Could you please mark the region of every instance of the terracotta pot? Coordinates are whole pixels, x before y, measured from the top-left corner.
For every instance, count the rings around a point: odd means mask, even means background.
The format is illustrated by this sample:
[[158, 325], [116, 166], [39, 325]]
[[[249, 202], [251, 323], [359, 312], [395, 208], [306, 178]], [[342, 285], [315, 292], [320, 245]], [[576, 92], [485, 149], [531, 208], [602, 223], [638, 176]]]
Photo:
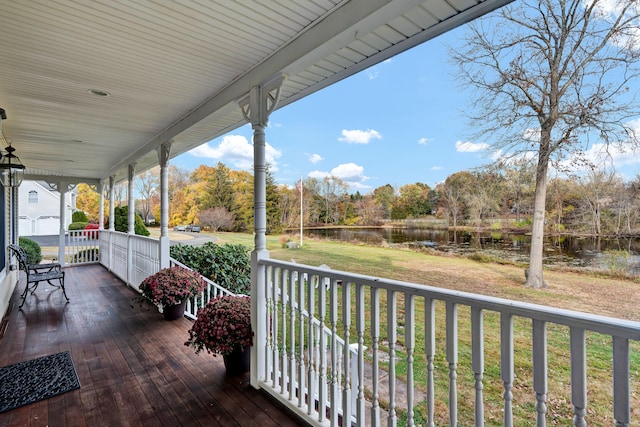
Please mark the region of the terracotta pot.
[[178, 304], [165, 306], [163, 308], [163, 313], [166, 320], [176, 320], [182, 318], [184, 314], [186, 307], [187, 299]]
[[242, 374], [248, 372], [250, 369], [250, 347], [236, 347], [233, 352], [229, 354], [223, 355], [223, 358], [226, 370], [227, 375], [234, 376]]

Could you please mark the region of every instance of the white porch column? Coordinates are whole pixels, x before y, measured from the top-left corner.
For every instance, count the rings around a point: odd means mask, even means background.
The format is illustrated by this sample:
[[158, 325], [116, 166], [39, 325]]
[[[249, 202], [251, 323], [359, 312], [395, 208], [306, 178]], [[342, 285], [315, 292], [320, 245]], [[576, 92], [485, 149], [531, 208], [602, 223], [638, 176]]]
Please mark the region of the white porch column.
[[128, 166], [128, 236], [129, 234], [127, 249], [127, 284], [130, 285], [133, 283], [133, 257], [132, 236], [135, 235], [135, 206], [134, 189], [135, 167], [135, 163], [133, 163]]
[[12, 187], [10, 191], [11, 191], [10, 205], [12, 209], [12, 214], [10, 217], [11, 224], [10, 226], [11, 228], [10, 243], [18, 245], [19, 241], [19, 187]]
[[268, 116], [276, 108], [283, 78], [279, 77], [262, 86], [254, 86], [246, 97], [241, 100], [240, 104], [245, 119], [251, 123], [254, 131], [253, 139], [254, 149], [254, 220], [255, 246], [251, 256], [251, 322], [254, 333], [253, 348], [251, 352], [251, 367], [250, 371], [251, 385], [255, 388], [259, 388], [259, 381], [265, 380], [266, 364], [265, 356], [267, 335], [266, 286], [264, 268], [259, 265], [260, 261], [269, 257], [266, 247], [266, 180], [265, 129], [268, 123]]
[[135, 176], [135, 163], [131, 163], [128, 167], [128, 234], [135, 234], [135, 230], [134, 226], [135, 222], [135, 198], [134, 194], [135, 188], [134, 182]]
[[102, 180], [98, 183], [97, 188], [97, 190], [99, 194], [100, 198], [99, 205], [99, 230], [103, 230], [104, 228], [104, 205], [105, 201], [104, 192], [104, 185]]
[[67, 189], [67, 183], [62, 181], [57, 183], [58, 189], [60, 195], [59, 204], [59, 216], [60, 220], [59, 231], [59, 242], [58, 261], [61, 265], [65, 265], [65, 251], [66, 241], [65, 234], [66, 212], [65, 200]]
[[161, 205], [161, 213], [160, 217], [161, 231], [159, 242], [159, 255], [160, 269], [169, 267], [170, 249], [170, 239], [168, 235], [169, 207], [168, 176], [168, 165], [172, 141], [169, 141], [159, 146], [158, 153], [160, 165], [160, 183]]
[[108, 270], [112, 271], [114, 264], [114, 254], [113, 243], [115, 227], [115, 175], [111, 175], [109, 178], [109, 199], [110, 203], [109, 210], [109, 240], [108, 245], [109, 257], [109, 261]]
[[114, 219], [115, 213], [115, 176], [111, 175], [109, 178], [109, 198], [110, 202], [109, 211], [109, 231], [115, 231], [115, 217]]

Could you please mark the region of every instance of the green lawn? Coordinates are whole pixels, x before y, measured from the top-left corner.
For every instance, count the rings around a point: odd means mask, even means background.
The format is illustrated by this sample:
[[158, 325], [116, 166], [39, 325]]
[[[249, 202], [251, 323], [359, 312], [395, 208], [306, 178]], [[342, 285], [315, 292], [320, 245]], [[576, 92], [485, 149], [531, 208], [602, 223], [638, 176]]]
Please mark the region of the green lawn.
[[[544, 275], [550, 287], [542, 291], [524, 288], [524, 274], [521, 266], [480, 263], [465, 258], [404, 250], [325, 241], [305, 240], [303, 248], [284, 250], [279, 236], [267, 236], [267, 247], [272, 258], [316, 266], [326, 264], [334, 269], [493, 296], [633, 320], [640, 321], [639, 283], [629, 280], [605, 278], [572, 272], [548, 271]], [[569, 332], [567, 327], [548, 325], [548, 355], [549, 389], [547, 404], [549, 425], [569, 425], [573, 415], [570, 398]], [[588, 350], [587, 354], [589, 399], [587, 419], [590, 425], [612, 425], [611, 384], [611, 338], [590, 332], [587, 336]], [[531, 321], [517, 318], [515, 322], [514, 344], [515, 348], [514, 412], [518, 426], [535, 425], [535, 400], [532, 389]], [[488, 312], [484, 317], [485, 340], [485, 365], [484, 384], [486, 425], [502, 425], [502, 385], [500, 367], [499, 314]], [[459, 344], [458, 383], [459, 425], [471, 425], [473, 417], [474, 381], [471, 369], [470, 310], [466, 307], [459, 307]], [[448, 365], [445, 359], [444, 303], [437, 303], [436, 372], [436, 393], [438, 424], [448, 424]], [[418, 388], [424, 389], [426, 384], [424, 346], [423, 299], [416, 298], [416, 347], [414, 376]], [[632, 343], [631, 365], [632, 408], [640, 407], [637, 384], [640, 374], [640, 345]], [[238, 243], [253, 248], [253, 236], [248, 234], [216, 233], [220, 243]], [[402, 299], [401, 295], [398, 304], [398, 344], [404, 345]], [[401, 378], [407, 374], [404, 353], [400, 352], [396, 371]], [[416, 417], [421, 424], [426, 413], [424, 405], [419, 405]], [[386, 292], [381, 292], [382, 321], [385, 321]], [[372, 347], [368, 331], [365, 335], [365, 345]], [[366, 313], [370, 310], [368, 292], [365, 298]], [[386, 339], [386, 332], [381, 333], [381, 340]], [[351, 337], [357, 336], [353, 327]]]

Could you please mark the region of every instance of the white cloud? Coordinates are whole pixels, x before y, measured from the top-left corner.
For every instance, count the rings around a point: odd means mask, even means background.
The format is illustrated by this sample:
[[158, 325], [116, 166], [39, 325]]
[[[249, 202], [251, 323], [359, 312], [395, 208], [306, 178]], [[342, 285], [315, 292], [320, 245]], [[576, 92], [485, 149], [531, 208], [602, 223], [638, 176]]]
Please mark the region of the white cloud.
[[314, 153], [309, 155], [309, 161], [314, 164], [319, 162], [323, 160], [323, 156], [322, 158], [319, 154]]
[[[241, 135], [225, 135], [217, 147], [213, 147], [208, 143], [204, 144], [189, 151], [192, 156], [203, 158], [208, 158], [228, 164], [240, 169], [249, 170], [253, 167], [253, 147], [245, 137]], [[266, 161], [270, 164], [270, 168], [273, 173], [278, 170], [276, 160], [281, 157], [282, 153], [267, 143], [265, 148], [266, 154]]]
[[370, 188], [363, 183], [370, 178], [364, 175], [364, 167], [351, 162], [351, 163], [340, 164], [328, 172], [316, 170], [309, 173], [308, 176], [313, 178], [320, 179], [320, 180], [326, 177], [336, 177], [348, 184], [352, 189], [361, 189]]
[[444, 167], [440, 166], [433, 166], [431, 169], [431, 170], [436, 171], [440, 170], [444, 170]]
[[418, 144], [423, 145], [425, 145], [430, 142], [434, 141], [434, 139], [432, 138], [423, 137], [418, 140]]
[[[602, 166], [606, 164], [614, 167], [618, 169], [624, 166], [635, 165], [640, 164], [640, 156], [638, 156], [638, 152], [631, 149], [624, 150], [617, 146], [612, 145], [608, 147], [603, 143], [599, 143], [593, 145], [583, 153], [581, 158], [594, 165]], [[575, 172], [583, 172], [588, 170], [588, 165], [573, 156], [568, 159], [561, 161], [560, 165], [563, 170], [569, 170]]]
[[378, 131], [370, 129], [365, 131], [361, 130], [349, 130], [343, 129], [341, 132], [342, 137], [337, 140], [349, 143], [362, 144], [368, 144], [373, 138], [378, 139], [382, 139], [381, 135]]
[[482, 151], [486, 150], [490, 148], [489, 144], [483, 143], [473, 143], [468, 141], [466, 142], [458, 141], [455, 143], [456, 151], [461, 152], [475, 152]]

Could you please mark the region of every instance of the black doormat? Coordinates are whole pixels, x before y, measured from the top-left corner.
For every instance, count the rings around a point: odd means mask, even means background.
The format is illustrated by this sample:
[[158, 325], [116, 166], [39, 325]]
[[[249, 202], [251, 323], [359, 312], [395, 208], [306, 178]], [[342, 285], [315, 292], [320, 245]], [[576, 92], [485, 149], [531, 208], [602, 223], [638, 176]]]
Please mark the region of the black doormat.
[[45, 399], [73, 390], [80, 388], [79, 380], [70, 355], [68, 351], [50, 355], [0, 368], [0, 413], [4, 412]]

